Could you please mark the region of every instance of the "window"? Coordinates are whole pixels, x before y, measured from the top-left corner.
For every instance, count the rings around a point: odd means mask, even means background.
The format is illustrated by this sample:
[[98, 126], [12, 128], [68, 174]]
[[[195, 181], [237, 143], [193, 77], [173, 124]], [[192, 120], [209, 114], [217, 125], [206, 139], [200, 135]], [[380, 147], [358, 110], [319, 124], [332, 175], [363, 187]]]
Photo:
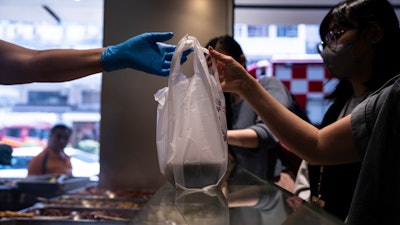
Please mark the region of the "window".
[[28, 104], [35, 105], [67, 105], [68, 96], [64, 95], [63, 94], [59, 92], [39, 91], [30, 91], [28, 95]]
[[[0, 129], [4, 131], [0, 137], [0, 142], [12, 145], [14, 149], [19, 148], [30, 148], [37, 147], [41, 150], [46, 143], [50, 127], [57, 123], [65, 123], [73, 129], [73, 137], [71, 144], [73, 149], [79, 149], [84, 153], [95, 146], [98, 150], [100, 112], [101, 86], [101, 74], [96, 74], [91, 76], [67, 82], [53, 83], [36, 83], [16, 85], [0, 85]], [[47, 1], [35, 0], [31, 1], [21, 0], [0, 1], [0, 39], [29, 48], [36, 49], [67, 48], [81, 49], [101, 47], [103, 42], [103, 0], [78, 1], [64, 0], [51, 0]], [[87, 142], [88, 135], [84, 136], [80, 124], [91, 124], [91, 145], [78, 145], [83, 139]], [[22, 158], [29, 157], [24, 154], [31, 149], [22, 149]], [[7, 171], [0, 171], [0, 176], [9, 175]], [[93, 166], [98, 168], [98, 157], [94, 157], [97, 161]], [[76, 169], [80, 171], [85, 171], [81, 168]], [[77, 165], [85, 165], [81, 163]]]
[[[337, 0], [328, 0], [324, 1], [312, 0], [289, 0], [285, 1], [277, 0], [234, 0], [234, 16], [233, 33], [235, 38], [241, 45], [246, 56], [250, 73], [254, 73], [258, 77], [283, 75], [282, 80], [295, 95], [307, 112], [310, 118], [312, 123], [318, 125], [321, 121], [324, 114], [329, 105], [328, 101], [324, 99], [324, 95], [332, 91], [338, 80], [333, 79], [328, 82], [327, 73], [324, 69], [323, 63], [321, 58], [317, 52], [317, 44], [321, 41], [319, 35], [319, 24], [332, 6], [337, 4]], [[400, 15], [399, 5], [394, 4], [397, 15]], [[292, 67], [282, 67], [286, 63]], [[304, 61], [307, 65], [300, 66], [300, 69], [296, 69], [300, 65], [304, 64]], [[390, 1], [395, 4], [398, 1]]]
[[[308, 4], [303, 2], [293, 3], [290, 4], [290, 9], [285, 9], [285, 3], [278, 2], [279, 8], [271, 2], [265, 3], [265, 1], [254, 1], [250, 4], [244, 0], [235, 0], [234, 16], [235, 22], [233, 31], [235, 39], [239, 42], [242, 47], [248, 63], [247, 67], [249, 71], [259, 78], [263, 76], [274, 76], [281, 80], [294, 95], [308, 114], [313, 124], [319, 125], [326, 110], [329, 105], [323, 97], [328, 93], [333, 90], [332, 87], [335, 81], [329, 81], [329, 74], [325, 71], [322, 59], [318, 53], [316, 46], [320, 42], [319, 33], [319, 23], [327, 11], [327, 8], [323, 7], [319, 10], [316, 9], [308, 10], [304, 7], [294, 7], [293, 4]], [[255, 4], [252, 9], [251, 4]]]
[[35, 138], [39, 140], [47, 139], [47, 138], [49, 134], [49, 129], [37, 128], [30, 128], [28, 131], [28, 137], [33, 138]]
[[[73, 48], [77, 49], [102, 47], [103, 25], [103, 0], [77, 1], [63, 0], [37, 1], [12, 0], [14, 1], [0, 1], [0, 39], [8, 41], [28, 48], [39, 49], [62, 48]], [[83, 117], [90, 122], [99, 121], [100, 117], [101, 81], [102, 74], [96, 74], [91, 76], [68, 82], [52, 83], [37, 83], [17, 85], [0, 85], [0, 109], [3, 113], [0, 117], [0, 127], [16, 125], [13, 122], [18, 121], [18, 125], [45, 124], [52, 125], [59, 122], [65, 123], [73, 127], [75, 123], [82, 122]]]
[[83, 92], [82, 90], [82, 103], [85, 104], [95, 104], [100, 102], [100, 93], [97, 91], [88, 91], [84, 90]]
[[248, 37], [268, 37], [268, 25], [248, 25]]
[[299, 25], [278, 25], [277, 28], [277, 37], [297, 37], [298, 35], [298, 30], [297, 32], [298, 26]]
[[19, 128], [9, 128], [7, 129], [6, 130], [6, 136], [12, 137], [16, 137], [16, 138], [21, 136], [21, 129]]

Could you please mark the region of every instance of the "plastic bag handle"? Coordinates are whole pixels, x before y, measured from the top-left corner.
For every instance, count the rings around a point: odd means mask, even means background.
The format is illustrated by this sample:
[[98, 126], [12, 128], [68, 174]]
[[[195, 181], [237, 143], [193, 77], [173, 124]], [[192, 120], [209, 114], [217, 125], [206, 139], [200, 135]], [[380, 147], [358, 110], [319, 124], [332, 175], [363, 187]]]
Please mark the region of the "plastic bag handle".
[[[223, 91], [219, 83], [219, 77], [217, 68], [216, 63], [214, 59], [212, 59], [212, 66], [211, 68], [214, 73], [210, 73], [208, 68], [204, 54], [209, 54], [209, 50], [201, 46], [197, 38], [186, 34], [178, 43], [171, 61], [171, 71], [169, 77], [169, 81], [176, 79], [182, 73], [181, 59], [184, 51], [193, 48], [195, 57], [200, 61], [205, 61], [204, 63], [201, 63], [202, 69], [205, 73], [201, 74], [208, 74], [214, 77], [214, 80], [211, 80], [210, 76], [206, 77], [208, 81], [209, 87], [210, 92], [214, 100], [217, 98], [218, 94], [215, 89], [209, 85], [217, 86], [217, 91]], [[214, 106], [217, 103], [213, 102]]]

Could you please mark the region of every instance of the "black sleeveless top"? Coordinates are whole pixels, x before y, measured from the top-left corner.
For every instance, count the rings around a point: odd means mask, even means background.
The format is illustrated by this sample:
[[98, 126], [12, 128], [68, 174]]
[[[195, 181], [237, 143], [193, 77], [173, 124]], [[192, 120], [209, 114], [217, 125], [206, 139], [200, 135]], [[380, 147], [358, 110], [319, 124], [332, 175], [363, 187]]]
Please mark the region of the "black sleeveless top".
[[[330, 213], [344, 221], [347, 217], [354, 192], [361, 166], [361, 162], [345, 164], [324, 166], [320, 190], [321, 198], [325, 203], [324, 209]], [[321, 128], [326, 126], [336, 121], [341, 111], [347, 102], [344, 100], [335, 102], [330, 106], [321, 123]], [[320, 165], [316, 166], [308, 165], [310, 186], [311, 196], [318, 196], [318, 185], [320, 178]]]

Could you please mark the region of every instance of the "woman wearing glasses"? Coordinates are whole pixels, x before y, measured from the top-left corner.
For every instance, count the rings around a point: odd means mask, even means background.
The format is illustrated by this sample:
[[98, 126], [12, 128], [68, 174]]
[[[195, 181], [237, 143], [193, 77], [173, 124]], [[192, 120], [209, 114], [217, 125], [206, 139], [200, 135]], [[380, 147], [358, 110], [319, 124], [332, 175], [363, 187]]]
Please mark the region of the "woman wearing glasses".
[[[390, 57], [390, 52], [395, 52], [400, 48], [398, 42], [400, 35], [398, 19], [392, 7], [388, 2], [375, 0], [362, 1], [358, 0], [343, 1], [327, 13], [320, 26], [321, 44], [317, 47], [329, 72], [340, 80], [336, 88], [328, 97], [334, 102], [327, 111], [321, 124], [322, 128], [350, 114], [356, 106], [360, 103], [371, 93], [376, 90], [391, 78], [400, 73], [400, 69], [396, 57]], [[309, 191], [311, 195], [306, 198], [336, 216], [344, 220], [348, 212], [361, 166], [361, 162], [357, 162], [338, 165], [308, 165], [303, 159], [301, 173], [297, 175], [295, 192], [302, 197], [302, 191]]]
[[[323, 42], [320, 49], [325, 63], [331, 74], [339, 78], [340, 82], [330, 97], [334, 101], [327, 113], [320, 129], [306, 123], [280, 105], [244, 70], [229, 57], [210, 49], [211, 54], [218, 62], [223, 91], [232, 92], [242, 95], [256, 111], [271, 130], [284, 144], [315, 168], [310, 168], [311, 198], [315, 203], [343, 219], [347, 218], [348, 224], [382, 224], [389, 223], [400, 224], [400, 207], [398, 203], [400, 199], [400, 173], [398, 145], [400, 133], [397, 118], [400, 108], [392, 106], [398, 103], [400, 96], [399, 82], [377, 94], [371, 94], [400, 73], [400, 69], [398, 57], [393, 57], [400, 49], [400, 32], [398, 19], [391, 4], [385, 0], [344, 0], [328, 12], [320, 27], [320, 35]], [[342, 195], [344, 189], [347, 195]], [[352, 114], [353, 108], [358, 105]]]

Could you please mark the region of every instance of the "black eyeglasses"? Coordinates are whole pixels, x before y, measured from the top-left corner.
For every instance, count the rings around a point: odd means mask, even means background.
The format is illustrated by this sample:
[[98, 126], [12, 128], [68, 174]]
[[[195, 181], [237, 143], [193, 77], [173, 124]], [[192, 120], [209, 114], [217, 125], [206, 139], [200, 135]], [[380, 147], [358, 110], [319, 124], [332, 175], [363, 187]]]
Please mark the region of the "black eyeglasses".
[[327, 35], [325, 36], [325, 40], [319, 43], [317, 47], [318, 52], [321, 54], [324, 49], [324, 48], [328, 46], [331, 50], [335, 51], [337, 46], [337, 40], [348, 30], [341, 30], [336, 32], [332, 31], [329, 31]]

